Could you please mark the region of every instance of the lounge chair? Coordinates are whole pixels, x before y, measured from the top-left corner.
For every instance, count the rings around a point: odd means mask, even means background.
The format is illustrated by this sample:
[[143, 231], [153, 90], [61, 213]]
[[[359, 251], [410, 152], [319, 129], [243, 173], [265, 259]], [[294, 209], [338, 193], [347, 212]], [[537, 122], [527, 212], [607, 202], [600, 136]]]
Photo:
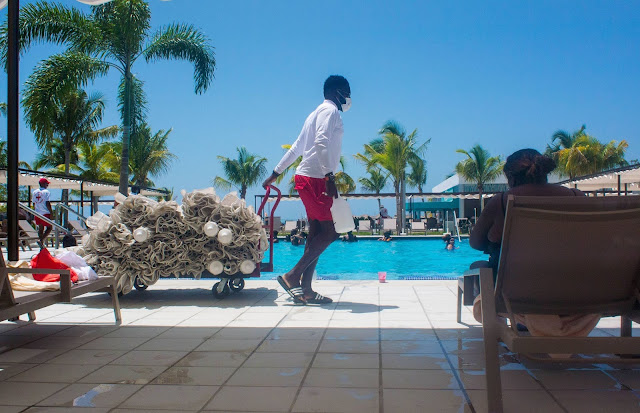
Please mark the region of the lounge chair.
[[389, 231], [395, 231], [396, 229], [396, 219], [394, 218], [387, 218], [383, 219], [383, 232]]
[[286, 221], [285, 224], [284, 228], [284, 232], [286, 232], [290, 233], [293, 229], [297, 228], [297, 221]]
[[[76, 297], [91, 292], [102, 291], [110, 293], [115, 317], [117, 323], [121, 323], [121, 316], [116, 284], [114, 277], [100, 277], [96, 280], [88, 281], [81, 281], [76, 284], [71, 284], [70, 270], [48, 269], [12, 268], [5, 267], [4, 257], [0, 253], [0, 321], [17, 319], [21, 314], [27, 314], [31, 321], [36, 319], [35, 311], [42, 308], [58, 303], [70, 303]], [[35, 292], [21, 291], [13, 291], [8, 274], [60, 274], [60, 290]]]
[[84, 227], [83, 226], [78, 220], [68, 220], [69, 225], [71, 226], [73, 230], [75, 230], [80, 238], [84, 236], [89, 234], [89, 230]]
[[420, 221], [415, 221], [411, 222], [411, 230], [412, 234], [414, 232], [421, 231], [426, 233], [425, 225], [424, 222]]
[[358, 221], [358, 232], [370, 232], [371, 230], [371, 223], [368, 219], [366, 220], [362, 220]]
[[[499, 342], [503, 342], [512, 351], [531, 357], [538, 353], [567, 354], [640, 354], [640, 337], [631, 337], [630, 317], [638, 315], [634, 311], [640, 299], [640, 232], [634, 229], [640, 228], [640, 196], [590, 198], [586, 197], [508, 197], [501, 252], [495, 287], [492, 269], [486, 268], [477, 270], [480, 280], [488, 404], [490, 412], [502, 412], [502, 398], [499, 359]], [[514, 319], [516, 314], [561, 314], [565, 315], [598, 314], [605, 316], [622, 316], [621, 337], [534, 337], [518, 332]], [[566, 359], [555, 357], [547, 361], [582, 361], [590, 363], [611, 362], [612, 358]], [[623, 357], [615, 360], [640, 363], [639, 359]], [[511, 320], [510, 327], [500, 315], [505, 315]]]
[[[32, 241], [39, 241], [39, 237], [38, 232], [28, 221], [24, 220], [19, 220], [19, 227], [21, 232], [24, 232], [24, 234], [21, 234], [20, 239], [21, 243], [25, 243], [31, 249], [30, 245]], [[46, 244], [46, 239], [45, 242]]]
[[426, 219], [426, 229], [429, 230], [437, 230], [438, 226], [437, 219], [434, 217], [430, 217]]

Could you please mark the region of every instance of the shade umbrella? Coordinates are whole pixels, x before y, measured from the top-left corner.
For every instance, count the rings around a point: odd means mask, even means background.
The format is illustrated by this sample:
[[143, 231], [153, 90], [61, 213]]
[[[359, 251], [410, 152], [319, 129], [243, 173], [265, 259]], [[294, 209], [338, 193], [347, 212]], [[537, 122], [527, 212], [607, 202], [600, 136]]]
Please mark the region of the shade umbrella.
[[[7, 37], [8, 51], [7, 58], [8, 86], [7, 109], [7, 209], [8, 229], [7, 233], [8, 243], [8, 260], [13, 261], [19, 260], [18, 240], [19, 236], [18, 227], [18, 131], [19, 97], [19, 40], [20, 36], [19, 29], [19, 0], [0, 0], [0, 10], [8, 5], [8, 28]], [[77, 0], [78, 2], [95, 6], [111, 1], [112, 0]]]

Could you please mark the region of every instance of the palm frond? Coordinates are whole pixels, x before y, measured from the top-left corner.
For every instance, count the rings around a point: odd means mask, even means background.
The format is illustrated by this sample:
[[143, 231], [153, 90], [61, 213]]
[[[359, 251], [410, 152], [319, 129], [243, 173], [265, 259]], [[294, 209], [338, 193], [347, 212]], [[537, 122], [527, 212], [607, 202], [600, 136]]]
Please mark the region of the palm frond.
[[158, 30], [143, 53], [148, 63], [149, 62], [161, 59], [180, 60], [186, 60], [194, 65], [195, 92], [200, 94], [207, 90], [214, 78], [214, 73], [216, 64], [214, 51], [207, 36], [192, 25], [184, 24], [172, 24]]

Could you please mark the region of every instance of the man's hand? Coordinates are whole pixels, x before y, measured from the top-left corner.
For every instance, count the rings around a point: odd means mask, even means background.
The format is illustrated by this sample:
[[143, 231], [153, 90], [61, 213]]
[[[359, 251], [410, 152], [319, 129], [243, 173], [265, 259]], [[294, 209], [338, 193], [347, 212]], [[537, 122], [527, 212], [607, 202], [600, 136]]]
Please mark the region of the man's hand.
[[263, 188], [267, 189], [271, 184], [273, 184], [279, 175], [274, 171], [262, 184]]
[[325, 193], [330, 197], [334, 198], [338, 198], [338, 193], [337, 188], [335, 182], [335, 176], [332, 172], [325, 174]]

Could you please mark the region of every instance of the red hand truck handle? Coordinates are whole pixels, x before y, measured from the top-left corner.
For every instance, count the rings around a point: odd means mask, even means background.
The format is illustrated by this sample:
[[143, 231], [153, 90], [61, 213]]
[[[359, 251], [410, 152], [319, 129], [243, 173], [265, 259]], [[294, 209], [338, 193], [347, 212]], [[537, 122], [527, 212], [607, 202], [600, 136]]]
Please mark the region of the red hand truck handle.
[[272, 188], [277, 194], [277, 197], [269, 216], [269, 263], [259, 263], [259, 271], [269, 272], [273, 272], [273, 231], [274, 215], [282, 197], [281, 192], [278, 188], [270, 184], [266, 189], [265, 195], [257, 212], [257, 213], [261, 218], [265, 206], [269, 198], [270, 192]]

